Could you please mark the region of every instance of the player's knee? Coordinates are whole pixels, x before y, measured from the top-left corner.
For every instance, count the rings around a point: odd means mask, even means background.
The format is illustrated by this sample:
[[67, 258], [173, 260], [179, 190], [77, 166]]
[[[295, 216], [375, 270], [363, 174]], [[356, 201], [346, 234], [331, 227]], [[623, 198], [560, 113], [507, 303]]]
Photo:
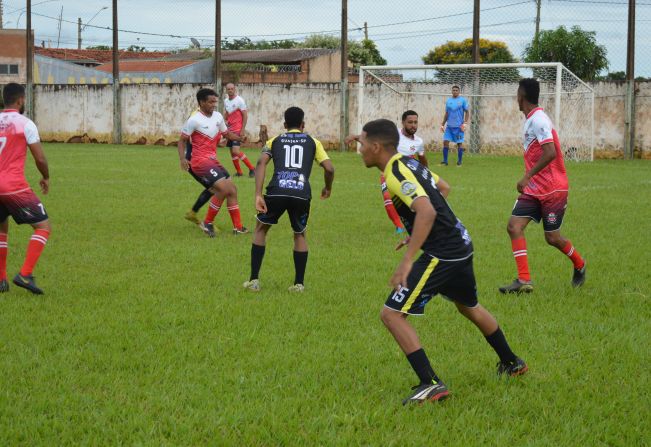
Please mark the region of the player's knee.
[[380, 313], [380, 318], [384, 325], [388, 327], [391, 327], [396, 318], [401, 318], [401, 314], [386, 307], [383, 307]]
[[548, 244], [552, 246], [560, 246], [562, 243], [562, 239], [560, 236], [559, 232], [555, 231], [553, 232], [545, 232], [545, 239]]
[[51, 226], [49, 222], [49, 220], [45, 220], [34, 225], [32, 226], [36, 229], [42, 230], [46, 231], [51, 232]]

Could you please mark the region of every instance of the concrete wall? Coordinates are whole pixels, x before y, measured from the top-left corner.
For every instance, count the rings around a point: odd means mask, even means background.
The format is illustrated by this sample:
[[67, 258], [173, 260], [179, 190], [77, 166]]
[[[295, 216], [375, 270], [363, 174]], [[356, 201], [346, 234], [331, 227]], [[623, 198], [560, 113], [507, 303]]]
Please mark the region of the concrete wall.
[[[238, 84], [239, 93], [246, 100], [250, 110], [247, 128], [251, 142], [258, 142], [260, 126], [265, 125], [270, 136], [283, 131], [283, 111], [290, 106], [300, 106], [306, 111], [306, 128], [330, 148], [337, 147], [339, 138], [340, 92], [338, 83], [307, 84]], [[110, 85], [85, 85], [55, 86], [37, 85], [35, 98], [36, 120], [44, 141], [87, 141], [110, 142], [112, 123], [112, 94]], [[122, 100], [123, 142], [135, 144], [174, 144], [184, 120], [196, 106], [194, 96], [200, 84], [132, 84], [122, 86]], [[442, 136], [438, 129], [444, 113], [445, 93], [435, 93], [424, 95], [396, 95], [384, 86], [367, 86], [363, 121], [383, 117], [399, 122], [402, 111], [412, 108], [420, 114], [420, 134], [431, 149], [440, 149]], [[522, 116], [513, 96], [481, 98], [477, 103], [478, 114], [473, 117], [480, 122], [479, 129], [483, 152], [520, 153]], [[625, 85], [618, 83], [597, 83], [595, 105], [595, 152], [597, 157], [623, 156], [624, 128], [624, 101]], [[636, 145], [642, 156], [651, 158], [651, 83], [638, 83], [638, 95], [636, 111]], [[585, 111], [589, 109], [589, 102], [584, 101], [574, 108], [567, 106], [561, 111], [560, 136], [565, 146], [573, 146], [576, 138], [590, 131]], [[357, 86], [352, 84], [350, 94], [350, 132], [357, 132]], [[554, 113], [552, 101], [542, 100], [552, 118]], [[504, 84], [503, 91], [515, 91], [515, 85]]]

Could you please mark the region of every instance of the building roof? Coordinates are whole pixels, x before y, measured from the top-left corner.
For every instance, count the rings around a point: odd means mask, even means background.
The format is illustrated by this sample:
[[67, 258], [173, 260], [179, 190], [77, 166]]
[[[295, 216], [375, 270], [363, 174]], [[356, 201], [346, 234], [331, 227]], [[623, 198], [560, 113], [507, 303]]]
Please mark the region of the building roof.
[[335, 53], [339, 50], [325, 49], [284, 49], [262, 50], [226, 50], [222, 51], [222, 61], [227, 62], [263, 63], [276, 64], [285, 64], [298, 63], [304, 60], [310, 59], [321, 56]]
[[[195, 63], [195, 61], [185, 61], [145, 60], [121, 60], [119, 64], [120, 73], [133, 72], [149, 72], [162, 73], [172, 71]], [[106, 63], [94, 68], [107, 73], [112, 73], [113, 69], [113, 63]]]
[[[80, 50], [65, 48], [50, 48], [34, 47], [35, 54], [72, 62], [85, 63], [95, 63], [100, 64], [112, 61], [112, 50], [100, 50], [84, 49]], [[159, 60], [171, 54], [168, 52], [134, 52], [119, 50], [119, 60], [132, 59], [140, 59]]]

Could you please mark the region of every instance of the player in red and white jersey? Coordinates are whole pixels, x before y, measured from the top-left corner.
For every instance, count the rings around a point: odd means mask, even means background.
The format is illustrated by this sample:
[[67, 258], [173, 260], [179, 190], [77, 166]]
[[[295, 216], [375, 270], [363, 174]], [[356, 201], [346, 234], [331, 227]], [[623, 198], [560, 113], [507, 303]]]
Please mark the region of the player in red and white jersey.
[[[224, 114], [229, 130], [240, 136], [243, 141], [245, 135], [245, 130], [248, 118], [248, 108], [243, 98], [237, 94], [236, 88], [233, 83], [227, 83], [226, 88], [227, 97], [224, 100]], [[255, 169], [245, 154], [240, 149], [241, 144], [239, 140], [233, 140], [229, 139], [227, 145], [229, 147], [233, 164], [236, 170], [236, 176], [241, 177], [243, 174], [240, 165], [240, 161], [244, 162], [249, 170], [249, 177], [255, 177]]]
[[[196, 96], [199, 106], [199, 113], [192, 114], [184, 125], [178, 144], [178, 150], [181, 169], [187, 171], [203, 186], [214, 194], [210, 202], [210, 207], [204, 221], [199, 224], [201, 228], [210, 238], [215, 236], [213, 221], [225, 199], [233, 224], [233, 232], [237, 234], [249, 232], [242, 224], [237, 197], [237, 189], [226, 170], [216, 158], [216, 148], [222, 134], [226, 135], [229, 139], [239, 139], [239, 136], [228, 130], [221, 114], [215, 110], [218, 98], [215, 90], [203, 88], [198, 91]], [[192, 153], [189, 161], [186, 157], [186, 149], [189, 139], [192, 143]]]
[[586, 262], [576, 250], [570, 241], [564, 238], [560, 233], [567, 202], [569, 186], [559, 138], [550, 119], [538, 104], [540, 86], [537, 80], [531, 78], [520, 80], [517, 96], [520, 111], [526, 116], [523, 132], [523, 143], [525, 167], [525, 176], [515, 185], [520, 195], [517, 200], [507, 227], [519, 276], [510, 284], [499, 288], [501, 293], [528, 293], [534, 290], [528, 265], [526, 242], [524, 234], [525, 229], [531, 220], [538, 222], [542, 219], [547, 243], [555, 247], [565, 254], [572, 261], [574, 268], [572, 286], [578, 287], [585, 283]]
[[49, 192], [49, 173], [48, 164], [41, 146], [39, 134], [35, 124], [29, 119], [22, 115], [25, 103], [25, 88], [18, 84], [10, 83], [5, 86], [2, 93], [5, 109], [0, 114], [0, 293], [9, 291], [6, 273], [8, 246], [9, 215], [18, 224], [30, 224], [35, 230], [28, 245], [25, 261], [20, 271], [13, 279], [13, 283], [36, 294], [43, 294], [42, 290], [37, 287], [32, 272], [47, 242], [51, 229], [45, 208], [26, 180], [24, 170], [27, 148], [31, 152], [42, 178], [39, 182], [44, 195]]

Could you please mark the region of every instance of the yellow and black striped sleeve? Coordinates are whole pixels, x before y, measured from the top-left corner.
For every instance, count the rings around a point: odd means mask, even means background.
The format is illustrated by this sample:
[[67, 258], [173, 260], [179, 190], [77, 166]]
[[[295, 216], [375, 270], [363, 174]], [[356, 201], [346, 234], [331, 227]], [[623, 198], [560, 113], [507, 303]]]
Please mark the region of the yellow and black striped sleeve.
[[419, 197], [429, 197], [425, 190], [415, 176], [413, 172], [398, 159], [392, 159], [387, 166], [384, 173], [387, 187], [391, 195], [396, 197], [410, 208], [414, 200]]
[[267, 155], [272, 158], [273, 158], [272, 146], [274, 141], [277, 137], [277, 136], [272, 138], [267, 141], [262, 149], [262, 153]]

